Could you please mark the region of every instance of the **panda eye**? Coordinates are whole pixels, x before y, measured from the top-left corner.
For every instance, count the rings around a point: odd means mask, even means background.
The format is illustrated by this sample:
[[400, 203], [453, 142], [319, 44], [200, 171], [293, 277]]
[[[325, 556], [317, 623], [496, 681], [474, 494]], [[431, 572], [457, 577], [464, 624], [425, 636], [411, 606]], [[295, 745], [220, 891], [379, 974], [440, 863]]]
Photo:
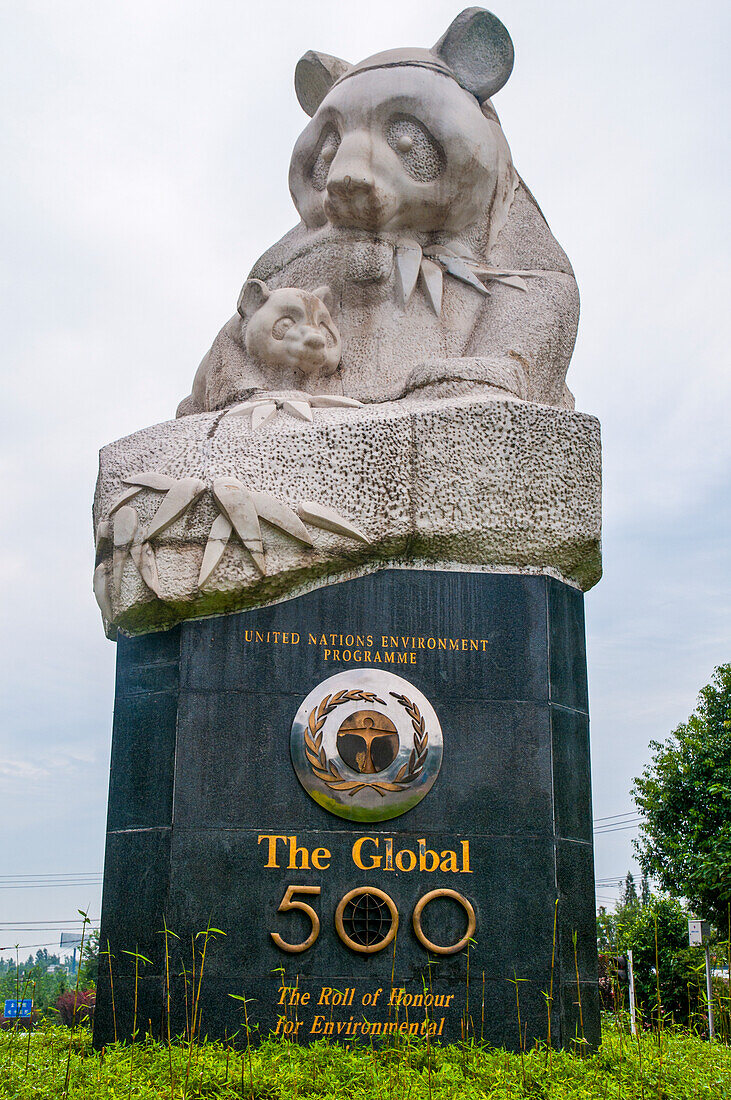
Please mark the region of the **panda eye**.
[[442, 147], [420, 122], [411, 116], [392, 116], [386, 127], [386, 141], [398, 156], [405, 171], [414, 180], [425, 183], [433, 181], [442, 173], [446, 164], [446, 158]]
[[334, 335], [328, 325], [323, 322], [320, 325], [321, 332], [325, 339], [327, 347], [331, 347], [335, 346], [336, 340]]
[[276, 339], [280, 340], [283, 339], [287, 331], [291, 328], [294, 323], [293, 319], [289, 317], [282, 317], [277, 320], [273, 326], [272, 331], [272, 336]]
[[330, 128], [325, 130], [321, 138], [320, 145], [311, 170], [311, 176], [313, 187], [320, 192], [325, 189], [330, 166], [336, 154], [341, 141], [339, 133], [334, 129]]

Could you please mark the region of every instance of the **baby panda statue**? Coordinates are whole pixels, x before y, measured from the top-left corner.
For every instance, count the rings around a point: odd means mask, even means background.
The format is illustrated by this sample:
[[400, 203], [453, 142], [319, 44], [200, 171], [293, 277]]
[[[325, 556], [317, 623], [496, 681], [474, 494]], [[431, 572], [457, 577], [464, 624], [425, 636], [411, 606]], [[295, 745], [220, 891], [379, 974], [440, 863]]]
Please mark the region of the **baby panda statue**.
[[[501, 20], [482, 8], [468, 8], [459, 15], [432, 49], [408, 48], [381, 53], [354, 64], [311, 51], [296, 66], [295, 88], [300, 104], [311, 119], [295, 145], [290, 164], [290, 191], [302, 221], [257, 261], [250, 276], [269, 289], [272, 309], [279, 288], [329, 286], [337, 305], [342, 351], [341, 370], [308, 375], [308, 392], [339, 394], [365, 403], [436, 400], [443, 397], [510, 398], [573, 409], [565, 378], [575, 339], [580, 305], [570, 262], [553, 237], [535, 200], [517, 173], [491, 98], [504, 86], [513, 68], [513, 44]], [[198, 371], [192, 393], [181, 405], [177, 415], [228, 407], [258, 391], [293, 385], [290, 377], [275, 379], [246, 335], [246, 324], [238, 314], [221, 331]]]
[[[236, 316], [227, 324], [209, 353], [200, 364], [194, 380], [192, 394], [179, 405], [177, 416], [231, 405], [233, 393], [236, 399], [250, 396], [258, 392], [299, 391], [308, 386], [313, 393], [322, 382], [337, 371], [341, 357], [341, 338], [330, 312], [333, 306], [332, 295], [328, 286], [319, 287], [313, 293], [290, 287], [284, 287], [271, 291], [263, 281], [251, 278], [245, 284], [239, 297]], [[245, 375], [241, 369], [240, 362], [244, 352], [247, 357]], [[227, 369], [232, 359], [234, 369]]]
[[266, 284], [253, 278], [244, 285], [238, 304], [238, 313], [248, 321], [245, 334], [245, 347], [250, 355], [270, 368], [311, 376], [319, 373], [328, 376], [335, 372], [340, 362], [341, 350], [340, 337], [331, 317], [332, 297], [329, 287], [321, 287], [310, 293], [292, 288], [283, 288], [270, 292]]

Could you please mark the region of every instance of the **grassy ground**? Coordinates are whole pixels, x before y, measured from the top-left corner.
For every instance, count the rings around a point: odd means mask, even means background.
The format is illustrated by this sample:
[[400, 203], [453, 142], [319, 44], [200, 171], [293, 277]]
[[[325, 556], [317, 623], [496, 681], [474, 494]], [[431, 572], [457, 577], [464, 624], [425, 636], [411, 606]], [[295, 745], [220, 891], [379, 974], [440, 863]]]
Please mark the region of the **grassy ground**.
[[167, 1045], [148, 1040], [132, 1048], [118, 1045], [94, 1053], [88, 1031], [48, 1027], [32, 1034], [0, 1032], [0, 1097], [21, 1100], [71, 1097], [83, 1100], [234, 1098], [249, 1100], [291, 1100], [304, 1097], [326, 1100], [453, 1100], [497, 1100], [530, 1097], [551, 1100], [683, 1100], [731, 1097], [731, 1048], [718, 1043], [711, 1044], [690, 1033], [666, 1031], [659, 1039], [653, 1032], [632, 1039], [611, 1020], [604, 1026], [604, 1041], [598, 1054], [582, 1056], [536, 1049], [522, 1056], [475, 1046], [428, 1047], [424, 1040], [374, 1048], [369, 1045], [344, 1047], [322, 1042], [304, 1049], [276, 1039], [242, 1054], [213, 1043]]

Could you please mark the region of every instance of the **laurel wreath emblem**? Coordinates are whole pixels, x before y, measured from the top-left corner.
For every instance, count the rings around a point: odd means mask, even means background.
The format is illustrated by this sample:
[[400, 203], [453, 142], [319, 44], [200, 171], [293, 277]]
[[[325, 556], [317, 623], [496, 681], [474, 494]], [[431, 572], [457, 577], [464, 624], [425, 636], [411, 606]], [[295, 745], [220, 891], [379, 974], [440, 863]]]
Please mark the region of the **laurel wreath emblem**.
[[417, 705], [405, 696], [394, 692], [389, 693], [407, 712], [412, 721], [413, 737], [413, 746], [408, 762], [403, 764], [392, 781], [379, 780], [366, 782], [344, 778], [336, 764], [328, 758], [322, 746], [324, 724], [329, 714], [339, 705], [354, 701], [376, 702], [386, 706], [385, 702], [373, 693], [360, 690], [338, 692], [325, 697], [310, 713], [304, 734], [305, 754], [315, 776], [333, 790], [348, 792], [351, 797], [363, 789], [372, 789], [384, 798], [386, 794], [404, 790], [422, 775], [428, 752], [428, 735], [423, 717]]

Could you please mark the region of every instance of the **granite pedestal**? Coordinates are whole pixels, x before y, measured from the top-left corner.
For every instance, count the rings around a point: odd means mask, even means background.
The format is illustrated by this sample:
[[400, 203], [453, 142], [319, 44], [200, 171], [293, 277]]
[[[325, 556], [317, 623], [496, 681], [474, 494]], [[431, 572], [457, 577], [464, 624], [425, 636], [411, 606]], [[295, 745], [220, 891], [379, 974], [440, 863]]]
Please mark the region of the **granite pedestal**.
[[[582, 593], [548, 576], [392, 569], [327, 587], [262, 609], [185, 622], [167, 631], [119, 639], [101, 939], [113, 956], [114, 1010], [105, 963], [100, 970], [94, 1041], [106, 1042], [131, 1033], [135, 950], [151, 961], [140, 965], [138, 1026], [160, 1032], [165, 1013], [165, 923], [180, 939], [169, 938], [172, 1030], [182, 1032], [190, 1013], [191, 937], [211, 926], [224, 931], [208, 942], [200, 998], [203, 1033], [222, 1038], [242, 1029], [242, 1003], [229, 995], [247, 996], [250, 1024], [263, 1036], [271, 1030], [305, 1041], [325, 1037], [345, 1039], [428, 1029], [443, 1042], [467, 1034], [517, 1049], [516, 979], [527, 1045], [548, 1032], [547, 995], [552, 991], [551, 1038], [566, 1046], [581, 1033], [592, 1044], [599, 1038], [586, 666]], [[308, 692], [337, 672], [357, 673], [365, 666], [398, 674], [422, 693], [433, 706], [443, 732], [443, 758], [437, 780], [419, 804], [391, 821], [344, 820], [321, 807], [298, 781], [289, 752], [292, 721]], [[370, 954], [355, 953], [338, 936], [333, 919], [341, 897], [361, 885], [386, 892], [399, 913], [398, 934], [385, 950]], [[455, 955], [434, 955], [417, 938], [411, 915], [424, 894], [446, 888], [464, 897], [475, 912], [473, 940]], [[438, 946], [458, 943], [467, 926], [467, 909], [452, 897], [438, 897], [423, 910], [422, 933]], [[321, 928], [311, 947], [297, 954], [280, 950], [270, 933], [296, 945], [307, 938], [313, 924], [304, 910], [277, 911], [288, 887], [320, 887], [320, 893], [289, 893], [316, 911]]]

